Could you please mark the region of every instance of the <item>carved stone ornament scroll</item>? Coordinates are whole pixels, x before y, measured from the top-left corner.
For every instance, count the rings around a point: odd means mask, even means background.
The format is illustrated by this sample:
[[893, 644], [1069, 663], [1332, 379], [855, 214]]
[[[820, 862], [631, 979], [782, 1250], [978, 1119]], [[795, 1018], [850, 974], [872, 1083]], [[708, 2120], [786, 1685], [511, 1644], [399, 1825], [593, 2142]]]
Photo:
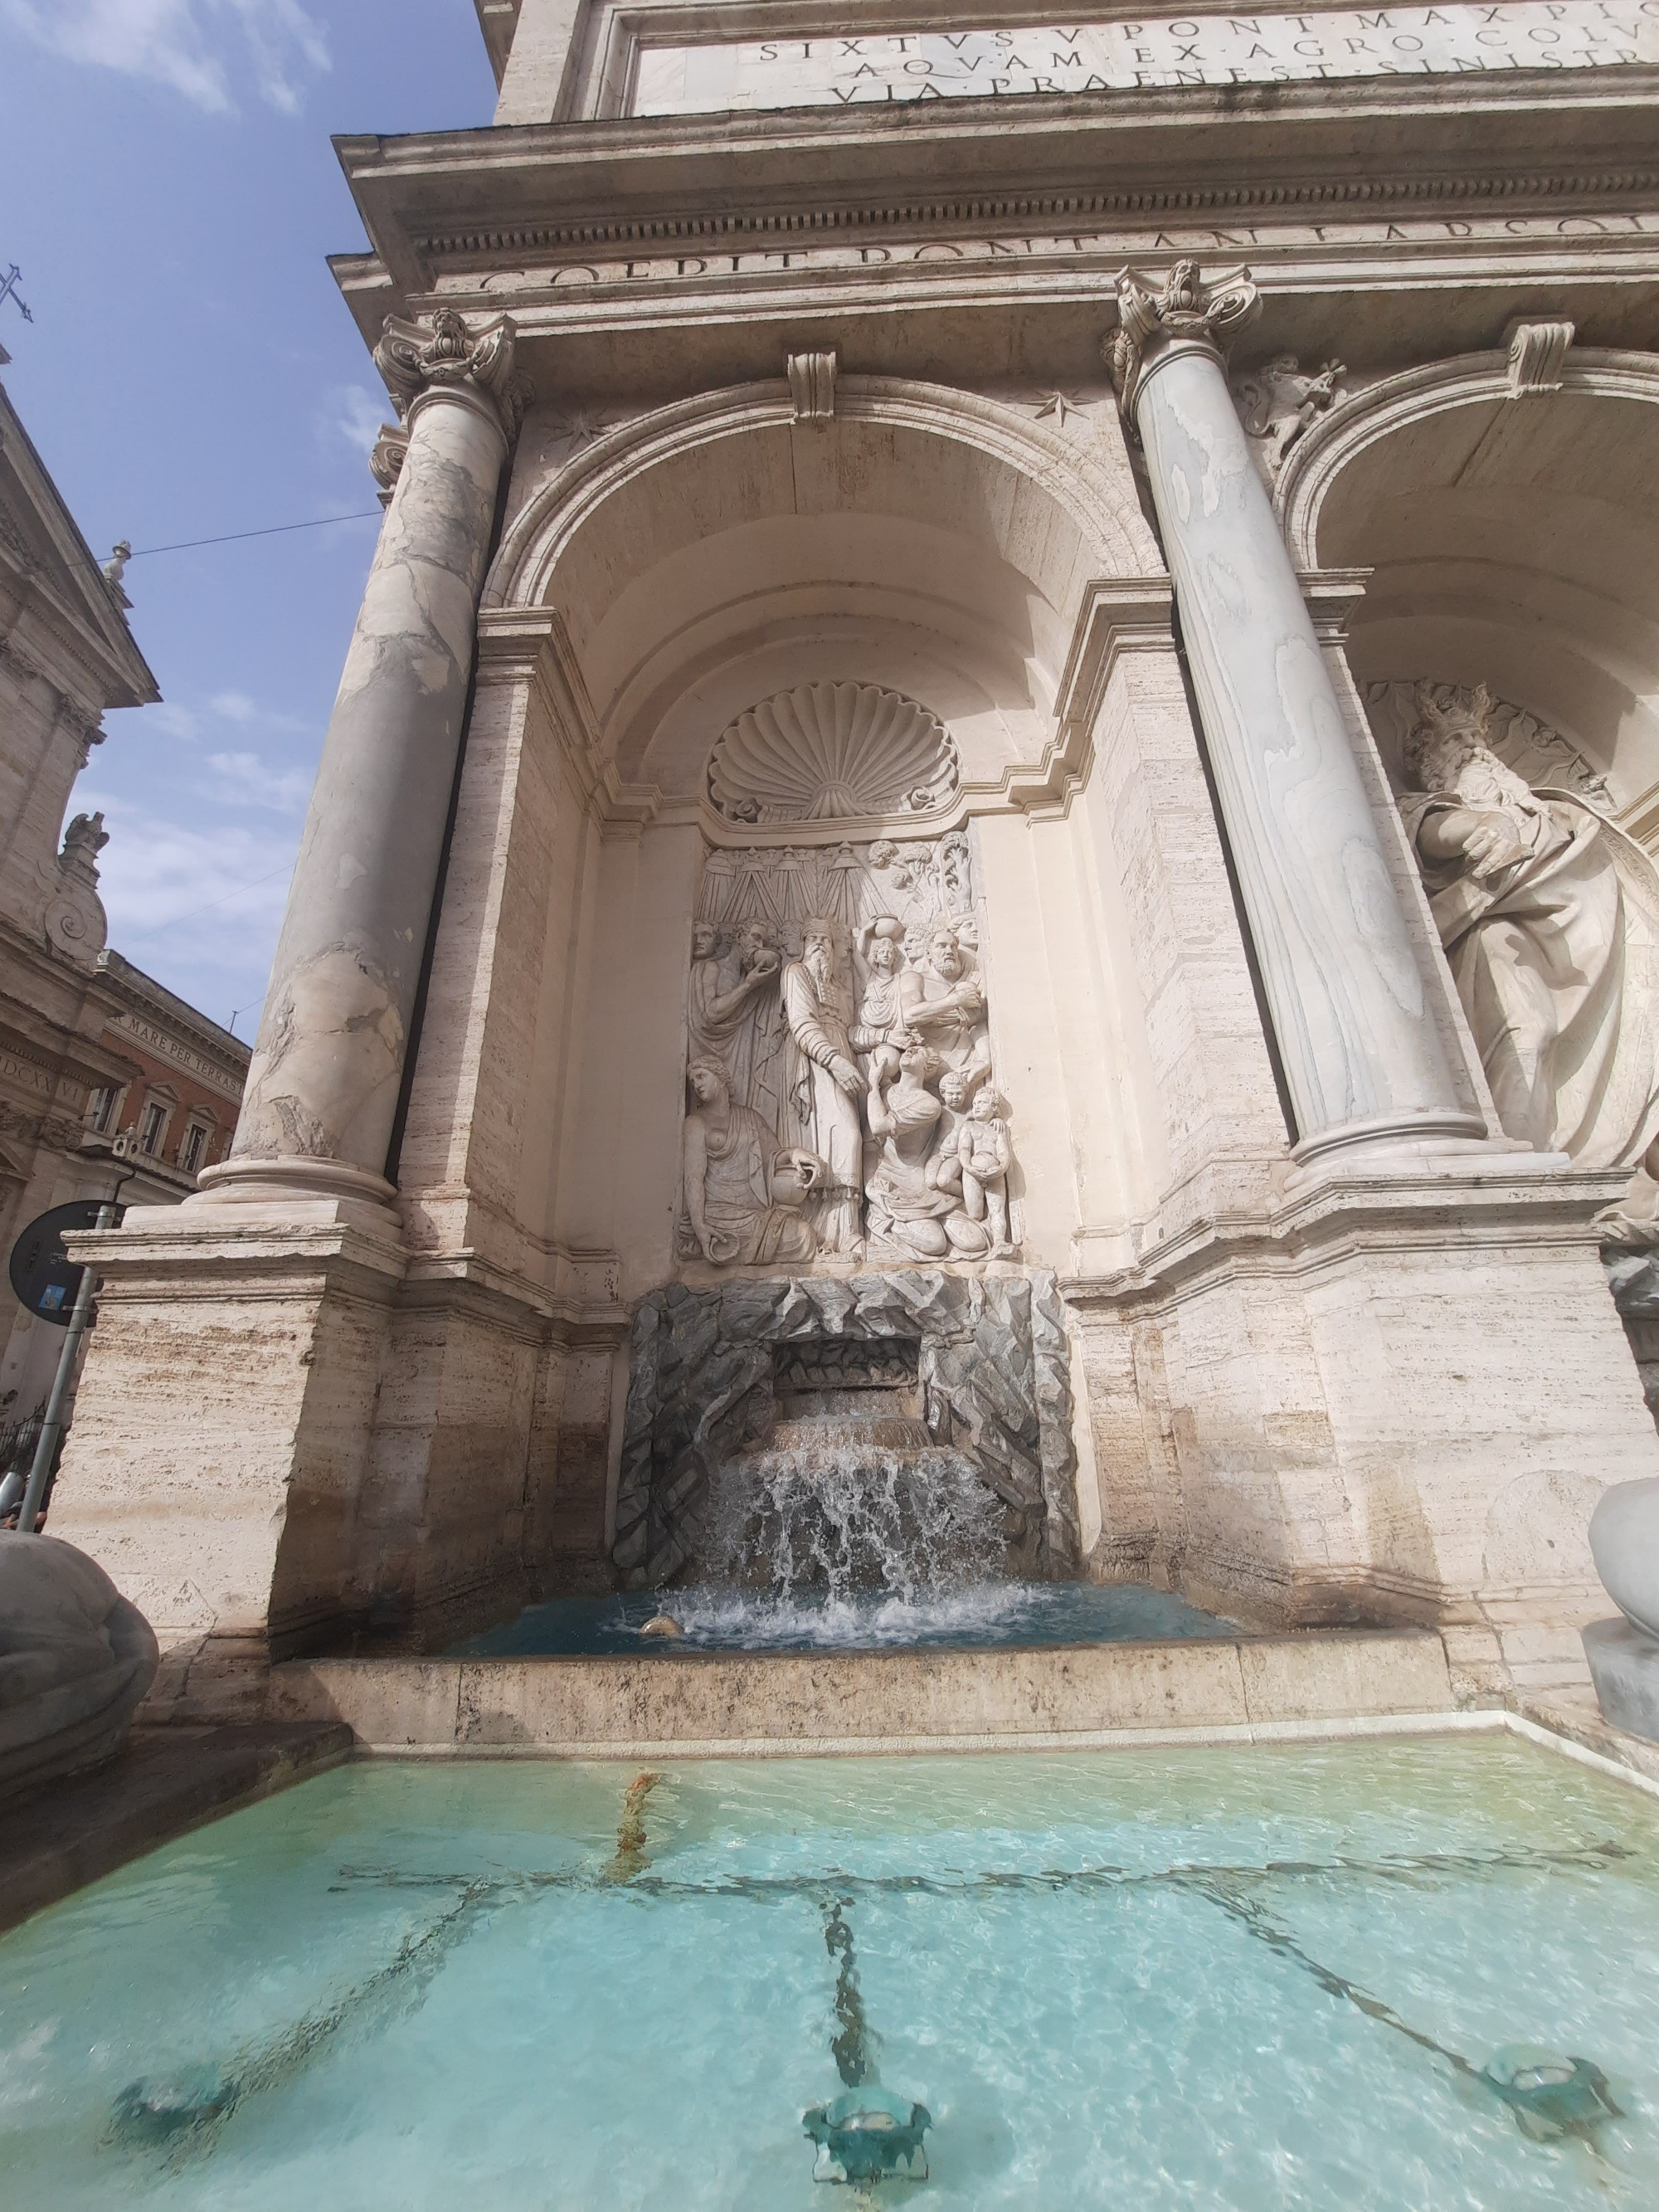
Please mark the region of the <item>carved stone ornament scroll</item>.
[[994, 1078], [972, 848], [960, 830], [933, 839], [714, 851], [707, 857], [693, 933], [688, 1003], [688, 1089], [683, 1139], [683, 1200], [676, 1242], [681, 1261], [717, 1267], [858, 1259], [972, 1262], [1017, 1255], [1020, 1234], [1014, 1141]]

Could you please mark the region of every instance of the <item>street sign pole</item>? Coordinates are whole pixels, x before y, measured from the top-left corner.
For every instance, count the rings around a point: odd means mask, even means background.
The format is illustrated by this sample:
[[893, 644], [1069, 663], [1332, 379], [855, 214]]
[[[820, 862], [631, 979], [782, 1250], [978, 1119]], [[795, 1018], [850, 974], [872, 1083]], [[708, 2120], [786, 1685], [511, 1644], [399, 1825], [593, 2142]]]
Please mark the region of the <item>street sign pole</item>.
[[[81, 1342], [85, 1331], [94, 1294], [94, 1270], [84, 1267], [67, 1329], [19, 1516], [18, 1533], [33, 1533], [50, 1475], [58, 1444], [64, 1428], [64, 1409], [72, 1391]], [[116, 1207], [112, 1199], [101, 1206], [96, 1226], [100, 1231], [113, 1225]]]

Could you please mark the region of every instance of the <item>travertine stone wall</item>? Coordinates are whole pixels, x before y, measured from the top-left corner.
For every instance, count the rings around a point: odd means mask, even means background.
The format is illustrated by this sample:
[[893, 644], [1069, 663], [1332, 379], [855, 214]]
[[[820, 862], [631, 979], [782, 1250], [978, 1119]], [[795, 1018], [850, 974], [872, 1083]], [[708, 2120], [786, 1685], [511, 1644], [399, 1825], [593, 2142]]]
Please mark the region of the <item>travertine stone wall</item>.
[[1575, 1626], [1606, 1607], [1588, 1553], [1587, 1517], [1603, 1485], [1647, 1472], [1651, 1426], [1634, 1364], [1613, 1331], [1594, 1239], [1568, 1196], [1494, 1178], [1456, 1188], [1425, 1180], [1336, 1205], [1276, 1208], [1269, 1231], [1236, 1238], [1233, 1255], [1115, 1299], [1094, 1286], [1071, 1285], [1088, 1386], [1103, 1516], [1097, 1570], [1113, 1578], [1146, 1568], [1201, 1601], [1273, 1624], [1441, 1620], [1463, 1632], [1470, 1687], [1492, 1692], [1505, 1676], [1540, 1688], [1581, 1675]]
[[404, 1257], [373, 1209], [314, 1200], [305, 1209], [238, 1208], [234, 1226], [172, 1208], [135, 1209], [123, 1226], [85, 1248], [104, 1273], [96, 1346], [84, 1371], [70, 1446], [52, 1504], [51, 1531], [92, 1552], [155, 1626], [165, 1655], [155, 1700], [181, 1713], [258, 1697], [258, 1671], [270, 1653], [339, 1642], [363, 1601], [356, 1580], [356, 1528], [369, 1468], [369, 1408], [380, 1384]]

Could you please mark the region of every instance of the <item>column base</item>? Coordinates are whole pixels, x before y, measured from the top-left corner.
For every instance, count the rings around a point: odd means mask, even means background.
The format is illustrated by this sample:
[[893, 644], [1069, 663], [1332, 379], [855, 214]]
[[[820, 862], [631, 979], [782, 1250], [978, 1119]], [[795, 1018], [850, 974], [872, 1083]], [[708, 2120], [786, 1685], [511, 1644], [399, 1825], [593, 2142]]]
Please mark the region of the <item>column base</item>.
[[[1358, 1155], [1378, 1161], [1429, 1153], [1461, 1160], [1477, 1152], [1508, 1152], [1528, 1150], [1502, 1136], [1493, 1140], [1480, 1116], [1451, 1110], [1370, 1117], [1340, 1125], [1298, 1142], [1291, 1152], [1297, 1166], [1290, 1186], [1297, 1188], [1313, 1170]], [[1566, 1164], [1565, 1155], [1538, 1156], [1557, 1167]]]
[[184, 1203], [191, 1208], [234, 1203], [273, 1204], [287, 1200], [304, 1201], [331, 1198], [360, 1200], [386, 1206], [396, 1205], [397, 1188], [383, 1176], [342, 1162], [294, 1156], [271, 1159], [234, 1158], [201, 1171], [197, 1192]]

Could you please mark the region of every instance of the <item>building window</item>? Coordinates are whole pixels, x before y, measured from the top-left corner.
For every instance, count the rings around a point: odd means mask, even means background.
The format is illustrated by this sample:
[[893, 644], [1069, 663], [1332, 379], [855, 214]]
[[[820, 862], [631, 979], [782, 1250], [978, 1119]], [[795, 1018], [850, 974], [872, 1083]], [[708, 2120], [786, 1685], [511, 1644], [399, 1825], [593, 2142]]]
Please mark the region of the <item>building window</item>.
[[139, 1127], [139, 1147], [146, 1155], [155, 1155], [158, 1151], [167, 1118], [166, 1107], [159, 1101], [151, 1101], [144, 1107]]
[[204, 1162], [209, 1133], [206, 1127], [199, 1122], [193, 1122], [187, 1127], [180, 1151], [179, 1165], [185, 1173], [193, 1175], [198, 1172]]
[[106, 1085], [94, 1090], [91, 1098], [88, 1120], [91, 1131], [100, 1135], [108, 1133], [114, 1116], [117, 1094], [115, 1087]]

